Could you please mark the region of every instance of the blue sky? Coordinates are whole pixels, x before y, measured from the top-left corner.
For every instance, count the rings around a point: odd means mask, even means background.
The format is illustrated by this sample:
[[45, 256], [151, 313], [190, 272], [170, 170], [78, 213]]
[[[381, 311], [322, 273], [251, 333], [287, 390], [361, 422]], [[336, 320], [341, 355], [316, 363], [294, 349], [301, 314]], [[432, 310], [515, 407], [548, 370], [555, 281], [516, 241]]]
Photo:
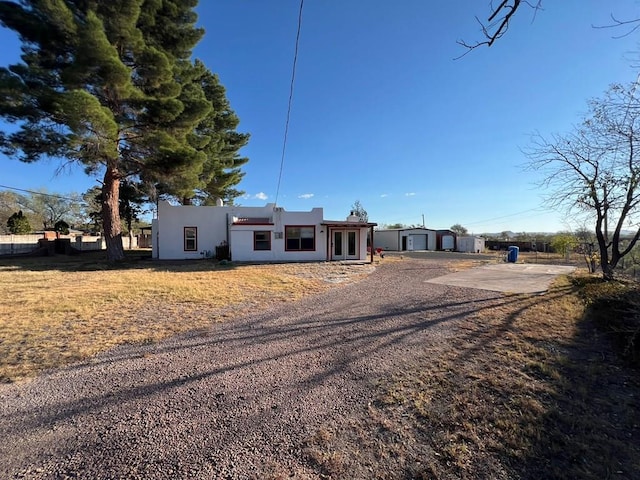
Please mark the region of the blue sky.
[[[447, 228], [459, 222], [475, 233], [504, 231], [557, 231], [576, 227], [559, 212], [545, 210], [535, 176], [521, 167], [526, 160], [520, 150], [528, 145], [530, 134], [537, 131], [544, 134], [568, 131], [585, 110], [587, 99], [600, 96], [612, 82], [632, 82], [636, 77], [638, 33], [614, 40], [627, 30], [595, 29], [591, 25], [608, 25], [612, 13], [619, 19], [640, 18], [640, 4], [635, 0], [546, 0], [536, 17], [526, 6], [518, 13], [507, 34], [490, 48], [479, 48], [458, 59], [466, 51], [455, 41], [473, 42], [482, 38], [475, 17], [487, 18], [489, 1], [359, 0], [305, 0], [293, 99], [285, 158], [277, 204], [290, 211], [324, 207], [326, 219], [342, 220], [357, 199], [368, 212], [370, 221], [381, 223], [423, 224], [431, 228]], [[198, 8], [200, 24], [207, 32], [194, 54], [222, 79], [232, 106], [242, 121], [238, 130], [252, 134], [249, 144], [241, 153], [250, 158], [240, 187], [247, 195], [237, 201], [243, 205], [262, 205], [276, 200], [300, 0], [203, 0]], [[84, 192], [97, 182], [75, 166], [56, 174], [59, 164], [54, 161], [28, 165], [0, 156], [0, 184], [23, 189], [45, 188], [56, 193]], [[17, 61], [20, 47], [12, 31], [0, 30], [1, 64]]]

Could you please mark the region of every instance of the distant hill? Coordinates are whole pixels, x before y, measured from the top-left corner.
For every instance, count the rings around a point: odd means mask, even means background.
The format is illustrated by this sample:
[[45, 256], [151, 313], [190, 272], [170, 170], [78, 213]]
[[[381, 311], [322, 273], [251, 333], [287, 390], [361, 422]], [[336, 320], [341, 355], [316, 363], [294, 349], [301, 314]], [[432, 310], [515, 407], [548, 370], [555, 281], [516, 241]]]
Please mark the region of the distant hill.
[[512, 239], [524, 236], [534, 239], [538, 236], [548, 236], [553, 235], [557, 232], [521, 232], [517, 233], [512, 231], [505, 231], [507, 232], [484, 233], [480, 234], [481, 236], [486, 237], [505, 239]]

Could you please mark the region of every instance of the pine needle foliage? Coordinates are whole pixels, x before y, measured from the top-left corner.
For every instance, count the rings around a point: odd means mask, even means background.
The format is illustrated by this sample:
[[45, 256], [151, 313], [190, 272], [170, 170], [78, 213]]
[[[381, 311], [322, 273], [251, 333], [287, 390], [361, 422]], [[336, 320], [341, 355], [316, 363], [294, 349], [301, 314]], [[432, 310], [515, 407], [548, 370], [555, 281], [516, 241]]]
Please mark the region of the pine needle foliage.
[[242, 176], [238, 168], [247, 161], [237, 153], [248, 140], [248, 135], [237, 133], [238, 118], [231, 109], [218, 79], [202, 62], [192, 59], [192, 50], [203, 37], [204, 30], [195, 26], [197, 0], [114, 0], [107, 2], [84, 0], [22, 0], [21, 2], [0, 1], [0, 23], [17, 33], [22, 43], [21, 62], [0, 69], [0, 116], [14, 125], [11, 131], [0, 134], [0, 150], [27, 163], [53, 157], [82, 164], [87, 173], [101, 176], [103, 227], [109, 260], [124, 259], [119, 210], [119, 189], [122, 180], [148, 185], [162, 184], [164, 193], [180, 198], [226, 196]]

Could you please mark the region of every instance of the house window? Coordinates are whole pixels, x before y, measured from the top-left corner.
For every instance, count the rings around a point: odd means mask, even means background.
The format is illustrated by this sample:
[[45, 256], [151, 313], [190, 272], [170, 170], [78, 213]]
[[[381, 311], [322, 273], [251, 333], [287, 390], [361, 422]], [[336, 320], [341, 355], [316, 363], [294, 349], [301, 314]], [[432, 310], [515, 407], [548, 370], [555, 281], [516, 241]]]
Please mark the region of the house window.
[[271, 250], [271, 231], [254, 231], [254, 250]]
[[184, 251], [197, 251], [197, 227], [184, 227]]
[[315, 226], [287, 226], [285, 229], [285, 243], [287, 251], [315, 251]]

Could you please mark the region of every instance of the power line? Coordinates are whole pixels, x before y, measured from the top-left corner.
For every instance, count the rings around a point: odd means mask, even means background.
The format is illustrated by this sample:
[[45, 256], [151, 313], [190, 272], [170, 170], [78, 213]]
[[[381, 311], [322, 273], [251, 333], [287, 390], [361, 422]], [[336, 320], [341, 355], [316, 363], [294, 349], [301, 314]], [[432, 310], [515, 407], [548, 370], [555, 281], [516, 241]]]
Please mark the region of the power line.
[[[502, 220], [532, 212], [538, 212], [534, 215], [527, 215], [521, 218], [528, 219], [536, 217], [547, 214], [549, 211], [541, 207], [537, 207], [525, 210], [509, 214], [478, 221], [470, 222], [457, 222], [466, 227], [472, 227], [478, 225], [485, 224], [489, 222], [493, 222], [497, 220]], [[397, 221], [398, 223], [412, 225], [423, 225], [419, 222], [413, 222], [419, 217], [415, 216], [417, 217], [405, 218]]]
[[[530, 209], [514, 213], [488, 219], [479, 221], [465, 223], [465, 225], [476, 225], [490, 222], [516, 216], [535, 211], [540, 212], [540, 215], [547, 212], [539, 207]], [[525, 218], [530, 218], [529, 216]]]
[[[13, 187], [2, 185], [0, 185], [0, 188], [28, 193], [34, 195], [39, 195], [48, 197], [61, 199], [71, 201], [77, 202], [80, 200], [77, 198], [73, 198], [52, 194], [35, 191]], [[80, 201], [81, 204], [85, 202]]]
[[301, 0], [299, 10], [297, 30], [293, 63], [288, 104], [285, 127], [283, 143], [281, 160], [275, 199], [275, 204], [277, 204], [283, 171], [286, 147], [289, 124], [294, 86], [298, 52], [300, 34], [301, 30], [303, 6], [304, 0]]

